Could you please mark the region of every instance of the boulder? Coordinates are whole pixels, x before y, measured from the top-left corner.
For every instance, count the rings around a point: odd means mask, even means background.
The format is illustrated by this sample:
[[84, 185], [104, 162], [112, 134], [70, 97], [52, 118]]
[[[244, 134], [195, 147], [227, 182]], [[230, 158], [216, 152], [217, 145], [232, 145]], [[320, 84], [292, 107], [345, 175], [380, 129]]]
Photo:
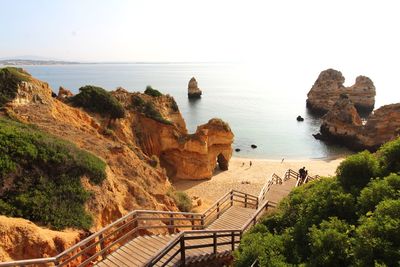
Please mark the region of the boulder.
[[198, 84], [195, 78], [193, 77], [192, 77], [189, 82], [188, 85], [188, 97], [191, 98], [200, 98], [202, 94], [202, 91], [198, 88]]
[[236, 152], [240, 152], [242, 150], [240, 148], [236, 148], [235, 150]]
[[256, 147], [257, 149], [257, 145], [253, 144], [252, 143], [251, 148], [255, 149]]
[[304, 118], [299, 115], [296, 119], [298, 121], [304, 121]]
[[325, 114], [330, 110], [339, 98], [341, 94], [347, 94], [359, 112], [366, 114], [370, 113], [374, 109], [376, 91], [375, 86], [370, 78], [363, 76], [358, 76], [354, 85], [347, 87], [343, 86], [345, 79], [341, 72], [333, 69], [327, 69], [329, 70], [322, 71], [309, 92], [306, 104], [309, 109], [314, 113]]

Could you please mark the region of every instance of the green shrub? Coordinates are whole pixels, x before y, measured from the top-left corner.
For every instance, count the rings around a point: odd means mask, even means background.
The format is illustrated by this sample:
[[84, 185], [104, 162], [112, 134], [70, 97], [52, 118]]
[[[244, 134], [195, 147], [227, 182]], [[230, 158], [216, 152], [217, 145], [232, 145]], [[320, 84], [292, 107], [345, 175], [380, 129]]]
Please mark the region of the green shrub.
[[16, 97], [17, 90], [18, 86], [19, 83], [23, 81], [27, 81], [30, 79], [30, 75], [24, 71], [20, 68], [7, 67], [5, 68], [0, 69], [0, 107], [2, 106]]
[[157, 90], [152, 88], [152, 86], [148, 85], [145, 90], [144, 93], [153, 97], [158, 97], [163, 95], [162, 93]]
[[400, 199], [394, 200], [385, 200], [379, 203], [375, 211], [368, 217], [362, 217], [360, 220], [360, 226], [356, 229], [355, 248], [355, 255], [357, 260], [357, 266], [374, 266], [375, 263], [384, 264], [388, 266], [399, 266], [400, 260]]
[[350, 266], [353, 260], [351, 252], [352, 250], [350, 239], [350, 235], [352, 227], [346, 223], [346, 222], [335, 217], [331, 217], [328, 221], [322, 221], [318, 228], [315, 224], [309, 231], [311, 251], [311, 255], [314, 255], [310, 259], [310, 266]]
[[190, 198], [185, 192], [181, 191], [176, 191], [172, 189], [170, 189], [167, 193], [167, 195], [174, 199], [174, 200], [176, 204], [179, 209], [180, 210], [184, 212], [190, 212], [192, 209], [193, 208], [191, 199]]
[[75, 106], [82, 107], [88, 111], [97, 113], [103, 115], [109, 116], [112, 118], [121, 118], [125, 116], [125, 112], [122, 106], [114, 96], [113, 96], [107, 91], [100, 87], [88, 85], [79, 89], [80, 93], [76, 95], [69, 98], [69, 101]]
[[85, 211], [84, 206], [90, 195], [82, 186], [80, 179], [84, 174], [95, 184], [101, 183], [106, 177], [105, 169], [107, 164], [89, 152], [79, 149], [73, 144], [37, 130], [27, 125], [7, 120], [0, 119], [0, 183], [2, 187], [7, 184], [0, 193], [1, 200], [0, 205], [0, 214], [17, 217], [21, 217], [44, 224], [55, 229], [62, 229], [66, 227], [74, 227], [86, 229], [90, 228], [92, 219], [89, 214]]
[[144, 101], [140, 96], [136, 95], [135, 94], [132, 98], [132, 102], [130, 106], [132, 108], [139, 112], [144, 114], [147, 117], [157, 121], [164, 124], [171, 125], [172, 125], [172, 122], [163, 118], [163, 117], [159, 111], [155, 108], [154, 104], [150, 101]]
[[337, 169], [336, 173], [339, 180], [343, 187], [347, 190], [359, 190], [365, 186], [371, 179], [379, 174], [379, 168], [378, 161], [374, 155], [367, 151], [364, 151], [348, 157], [342, 162]]
[[245, 234], [238, 249], [234, 252], [235, 260], [235, 266], [240, 267], [246, 267], [251, 266], [253, 262], [257, 259], [259, 263], [259, 266], [280, 267], [287, 266], [286, 260], [283, 254], [283, 242], [281, 237], [267, 232], [263, 234], [258, 232], [252, 233]]
[[400, 173], [400, 137], [395, 140], [390, 142], [388, 142], [385, 144], [379, 149], [377, 153], [379, 156], [379, 163], [383, 173], [384, 174], [386, 175], [392, 172], [395, 173]]
[[400, 199], [400, 175], [392, 174], [382, 179], [373, 180], [361, 191], [360, 195], [357, 200], [359, 208], [359, 214], [364, 215], [375, 210], [376, 207], [381, 201], [389, 199]]

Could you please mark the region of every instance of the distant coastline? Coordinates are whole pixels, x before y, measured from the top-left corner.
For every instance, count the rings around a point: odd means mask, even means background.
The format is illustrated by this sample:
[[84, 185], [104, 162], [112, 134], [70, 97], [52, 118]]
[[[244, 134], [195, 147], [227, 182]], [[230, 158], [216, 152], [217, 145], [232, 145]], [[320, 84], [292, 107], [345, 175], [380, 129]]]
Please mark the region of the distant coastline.
[[0, 65], [14, 66], [33, 65], [65, 65], [78, 64], [82, 64], [79, 62], [62, 61], [52, 60], [38, 60], [18, 59], [2, 59], [4, 60], [0, 60]]

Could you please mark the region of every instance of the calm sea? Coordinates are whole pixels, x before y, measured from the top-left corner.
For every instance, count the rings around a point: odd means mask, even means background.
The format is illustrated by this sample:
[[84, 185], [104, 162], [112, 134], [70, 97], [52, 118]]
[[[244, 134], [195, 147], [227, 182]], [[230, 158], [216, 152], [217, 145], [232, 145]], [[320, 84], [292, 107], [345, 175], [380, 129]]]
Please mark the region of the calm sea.
[[[89, 84], [103, 87], [109, 90], [121, 86], [130, 91], [143, 91], [147, 85], [151, 85], [163, 93], [172, 95], [177, 102], [190, 132], [194, 132], [197, 126], [207, 122], [210, 118], [217, 117], [227, 121], [230, 125], [235, 135], [234, 148], [240, 148], [241, 152], [234, 152], [237, 157], [250, 157], [276, 159], [300, 159], [333, 157], [349, 152], [342, 147], [327, 145], [313, 138], [312, 134], [318, 132], [320, 123], [319, 119], [308, 114], [305, 105], [306, 95], [319, 74], [314, 72], [308, 76], [301, 75], [295, 76], [278, 75], [267, 71], [263, 73], [262, 68], [256, 68], [246, 65], [227, 63], [200, 63], [196, 64], [182, 63], [164, 64], [97, 64], [38, 66], [24, 66], [28, 71], [37, 78], [48, 82], [55, 92], [58, 92], [58, 87], [63, 86], [76, 93], [81, 86]], [[192, 76], [196, 77], [199, 86], [203, 91], [203, 97], [196, 101], [189, 101], [187, 97], [187, 83]], [[298, 115], [304, 116], [305, 122], [299, 122], [295, 120]], [[256, 149], [250, 148], [252, 144], [258, 145]]]

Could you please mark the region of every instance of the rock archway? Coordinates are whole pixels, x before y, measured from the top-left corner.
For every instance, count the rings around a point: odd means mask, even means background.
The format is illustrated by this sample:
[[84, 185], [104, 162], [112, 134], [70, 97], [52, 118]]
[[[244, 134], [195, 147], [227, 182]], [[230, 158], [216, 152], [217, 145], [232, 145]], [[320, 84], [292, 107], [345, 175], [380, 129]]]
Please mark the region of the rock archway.
[[226, 158], [221, 152], [217, 157], [217, 162], [220, 170], [224, 170], [222, 171], [228, 170], [229, 161]]

